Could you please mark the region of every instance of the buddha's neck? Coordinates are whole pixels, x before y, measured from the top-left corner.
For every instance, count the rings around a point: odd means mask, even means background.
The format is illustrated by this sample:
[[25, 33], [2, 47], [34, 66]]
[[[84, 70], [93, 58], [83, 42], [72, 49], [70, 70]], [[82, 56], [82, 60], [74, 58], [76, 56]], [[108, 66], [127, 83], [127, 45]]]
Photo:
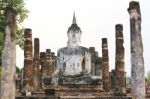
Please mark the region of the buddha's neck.
[[72, 48], [77, 47], [79, 47], [79, 43], [68, 43], [67, 46], [68, 47]]

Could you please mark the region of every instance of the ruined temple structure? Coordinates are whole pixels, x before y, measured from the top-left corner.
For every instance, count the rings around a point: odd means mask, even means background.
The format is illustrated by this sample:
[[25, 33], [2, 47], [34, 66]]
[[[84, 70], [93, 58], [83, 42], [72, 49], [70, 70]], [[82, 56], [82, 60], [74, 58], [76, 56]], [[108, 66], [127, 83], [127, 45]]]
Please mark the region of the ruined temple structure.
[[[50, 49], [46, 49], [46, 52], [40, 52], [40, 45], [39, 38], [35, 38], [34, 41], [34, 47], [31, 46], [33, 46], [32, 41], [32, 30], [30, 29], [25, 29], [24, 36], [25, 40], [24, 44], [24, 63], [23, 74], [23, 78], [24, 79], [20, 80], [22, 82], [21, 89], [22, 87], [21, 92], [24, 93], [27, 91], [32, 92], [36, 92], [43, 88], [43, 78], [46, 77], [51, 76], [54, 70], [56, 63], [56, 57], [54, 53], [52, 51], [52, 54]], [[34, 51], [34, 57], [33, 54], [33, 49]], [[17, 83], [21, 84], [18, 82], [17, 82]]]
[[[34, 48], [33, 50], [32, 37], [32, 29], [25, 29], [24, 36], [25, 40], [24, 47], [24, 61], [23, 76], [21, 80], [21, 85], [22, 91], [21, 89], [22, 96], [17, 94], [16, 99], [33, 99], [31, 98], [40, 99], [70, 99], [74, 98], [79, 99], [112, 99], [145, 99], [144, 63], [143, 58], [143, 48], [141, 34], [141, 16], [139, 4], [138, 2], [132, 1], [129, 5], [128, 11], [130, 16], [131, 38], [131, 48], [132, 78], [132, 93], [127, 93], [126, 82], [126, 76], [124, 59], [125, 49], [123, 45], [124, 41], [123, 36], [123, 25], [119, 24], [115, 25], [115, 37], [116, 41], [115, 62], [115, 68], [109, 71], [109, 64], [108, 38], [102, 38], [102, 42], [101, 46], [102, 52], [102, 56], [99, 56], [97, 50], [96, 52], [95, 47], [91, 47], [87, 48], [87, 47], [80, 46], [81, 36], [82, 32], [80, 27], [78, 25], [76, 19], [74, 12], [72, 23], [67, 32], [68, 39], [67, 46], [57, 50], [57, 56], [48, 47], [45, 52], [40, 52], [40, 40], [37, 38], [34, 39]], [[34, 55], [32, 54], [34, 49]]]
[[[88, 84], [95, 83], [99, 81], [101, 76], [100, 71], [101, 65], [100, 64], [100, 59], [94, 49], [95, 48], [90, 48], [90, 50], [87, 48], [79, 45], [81, 40], [80, 41], [81, 36], [81, 32], [82, 33], [80, 28], [77, 24], [75, 15], [74, 13], [72, 24], [68, 29], [67, 35], [68, 37], [67, 47], [61, 48], [58, 50], [57, 55], [57, 63], [56, 68], [57, 68], [53, 74], [52, 79], [52, 83], [63, 84]], [[99, 71], [93, 70], [97, 68]], [[93, 53], [92, 57], [91, 58], [91, 53]], [[96, 71], [97, 73], [98, 76], [96, 76]], [[91, 68], [93, 66], [92, 70], [91, 72]], [[93, 60], [90, 59], [93, 58]], [[90, 64], [93, 63], [93, 65]], [[95, 54], [95, 58], [94, 56]]]

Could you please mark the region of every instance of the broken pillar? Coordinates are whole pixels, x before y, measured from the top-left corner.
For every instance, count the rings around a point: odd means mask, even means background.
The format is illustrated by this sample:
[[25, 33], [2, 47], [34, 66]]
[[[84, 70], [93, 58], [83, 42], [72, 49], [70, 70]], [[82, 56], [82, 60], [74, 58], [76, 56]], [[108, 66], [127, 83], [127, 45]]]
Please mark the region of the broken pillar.
[[132, 85], [131, 83], [132, 94], [134, 95], [136, 99], [145, 99], [145, 78], [144, 73], [145, 75], [144, 67], [143, 50], [142, 38], [141, 33], [141, 19], [140, 6], [139, 2], [133, 1], [132, 0], [129, 4], [128, 13], [129, 11], [130, 19], [130, 27], [131, 43], [131, 71]]
[[51, 68], [50, 70], [51, 62], [51, 49], [46, 49], [46, 54], [45, 63], [44, 74], [45, 76], [43, 77], [46, 77], [50, 76]]
[[95, 47], [89, 47], [89, 50], [91, 54], [91, 75], [96, 76], [102, 76], [101, 71], [101, 66], [102, 68], [101, 63], [101, 59], [102, 58], [98, 57], [98, 53], [99, 52], [95, 51]]
[[123, 26], [122, 24], [118, 24], [115, 26], [116, 32], [116, 50], [115, 65], [115, 70], [116, 74], [115, 85], [115, 94], [118, 95], [124, 95], [126, 94], [125, 87], [125, 77], [124, 73], [125, 75], [124, 71], [125, 67], [124, 66], [124, 49], [123, 42], [124, 44], [123, 33]]
[[52, 52], [51, 55], [51, 62], [50, 66], [51, 64], [50, 69], [50, 75], [52, 75], [54, 73], [56, 65], [56, 57], [54, 52]]
[[41, 67], [40, 72], [40, 87], [42, 90], [43, 86], [43, 79], [44, 75], [45, 63], [46, 53], [44, 52], [40, 52], [40, 63]]
[[39, 49], [40, 51], [39, 47], [40, 49], [39, 38], [35, 38], [34, 41], [34, 54], [33, 67], [33, 81], [34, 85], [33, 83], [34, 87], [34, 91], [38, 91], [40, 88], [40, 56], [39, 51], [40, 53]]
[[102, 79], [102, 57], [96, 57], [95, 68], [95, 76], [100, 76]]
[[17, 14], [16, 10], [10, 7], [6, 7], [5, 12], [4, 30], [4, 41], [3, 45], [2, 62], [2, 77], [0, 85], [0, 99], [15, 99], [15, 81], [16, 65], [16, 18]]
[[110, 88], [109, 75], [109, 63], [108, 50], [107, 38], [102, 38], [102, 75], [103, 87], [104, 91], [109, 92]]
[[110, 87], [113, 92], [115, 88], [116, 73], [114, 69], [112, 69], [109, 76], [110, 76]]
[[96, 63], [95, 65], [96, 60], [95, 49], [95, 47], [90, 47], [89, 50], [91, 54], [91, 75], [95, 76], [95, 67]]
[[24, 60], [23, 75], [23, 79], [22, 92], [25, 92], [26, 90], [31, 92], [32, 90], [33, 92], [33, 64], [32, 49], [32, 30], [30, 29], [25, 29], [24, 34], [25, 41], [24, 42]]

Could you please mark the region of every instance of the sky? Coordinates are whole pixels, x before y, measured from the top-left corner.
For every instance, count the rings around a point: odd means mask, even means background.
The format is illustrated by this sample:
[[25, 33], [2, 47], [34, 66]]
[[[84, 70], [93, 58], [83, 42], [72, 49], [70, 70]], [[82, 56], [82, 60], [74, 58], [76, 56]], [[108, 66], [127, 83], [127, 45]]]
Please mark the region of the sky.
[[[21, 24], [25, 28], [31, 28], [32, 30], [33, 39], [37, 37], [40, 39], [40, 51], [42, 52], [46, 50], [47, 49], [51, 49], [57, 56], [57, 51], [58, 49], [66, 46], [68, 38], [67, 37], [67, 32], [68, 28], [72, 25], [73, 12], [75, 12], [78, 26], [81, 28], [82, 32], [81, 43], [80, 45], [88, 48], [91, 47], [95, 47], [96, 51], [98, 51], [100, 57], [101, 55], [102, 57], [101, 43], [102, 43], [101, 39], [103, 38], [107, 38], [108, 40], [109, 58], [109, 70], [114, 69], [115, 67], [115, 25], [118, 24], [123, 24], [124, 45], [125, 51], [125, 72], [126, 70], [128, 76], [132, 75], [131, 74], [130, 48], [130, 32], [129, 15], [126, 9], [130, 6], [129, 5], [130, 0], [27, 0], [25, 1], [26, 7], [30, 12], [28, 18]], [[148, 71], [150, 71], [150, 65], [149, 67], [150, 61], [150, 47], [148, 43], [150, 42], [150, 28], [149, 30], [150, 22], [150, 12], [148, 11], [150, 8], [150, 0], [136, 0], [140, 2], [141, 13], [142, 19], [142, 30], [141, 32], [143, 41], [144, 51], [145, 76]], [[22, 67], [23, 67], [24, 56], [23, 51], [17, 45], [17, 66]]]

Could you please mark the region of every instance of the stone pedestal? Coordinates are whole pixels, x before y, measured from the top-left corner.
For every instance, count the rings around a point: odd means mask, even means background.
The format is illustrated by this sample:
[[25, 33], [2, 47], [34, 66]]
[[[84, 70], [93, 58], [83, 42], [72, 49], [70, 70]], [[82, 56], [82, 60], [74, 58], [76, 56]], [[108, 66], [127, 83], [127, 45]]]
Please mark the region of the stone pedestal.
[[130, 16], [130, 24], [131, 46], [131, 63], [132, 67], [131, 71], [132, 81], [132, 93], [135, 97], [137, 99], [145, 99], [145, 78], [144, 73], [145, 75], [144, 67], [143, 50], [143, 46], [141, 34], [141, 18], [140, 7], [139, 2], [133, 1], [131, 1], [129, 5], [128, 11]]
[[109, 75], [109, 63], [108, 50], [107, 38], [102, 38], [102, 74], [103, 88], [106, 92], [109, 92], [110, 88]]

